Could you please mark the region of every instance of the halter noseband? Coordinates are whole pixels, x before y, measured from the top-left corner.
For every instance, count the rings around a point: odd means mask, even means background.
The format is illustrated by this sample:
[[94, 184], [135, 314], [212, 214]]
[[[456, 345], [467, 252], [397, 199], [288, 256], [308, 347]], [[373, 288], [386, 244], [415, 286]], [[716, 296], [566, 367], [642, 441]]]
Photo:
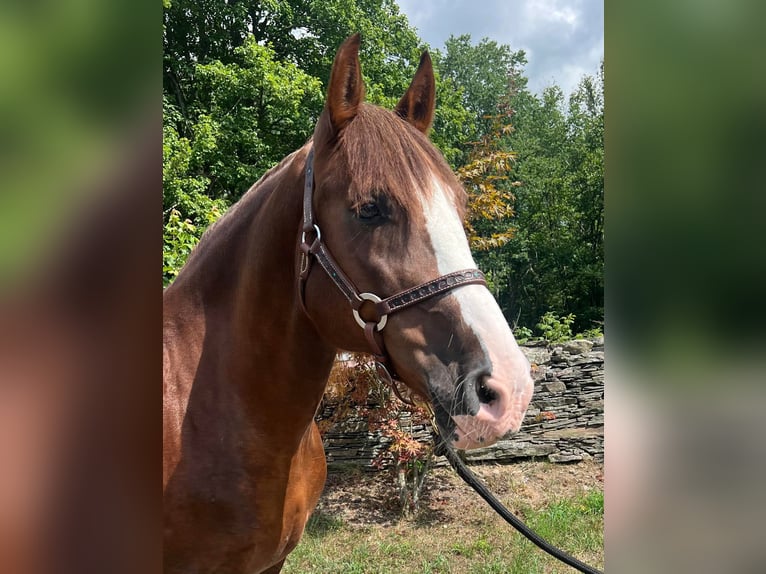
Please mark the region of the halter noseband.
[[[485, 275], [479, 269], [466, 269], [450, 273], [383, 299], [375, 294], [366, 292], [360, 293], [348, 277], [343, 272], [322, 241], [321, 230], [314, 217], [313, 206], [314, 171], [313, 166], [314, 151], [312, 146], [306, 161], [303, 206], [303, 220], [300, 244], [301, 258], [299, 278], [299, 294], [300, 302], [305, 313], [305, 284], [311, 268], [312, 257], [316, 259], [349, 303], [355, 320], [364, 331], [365, 337], [376, 360], [379, 374], [391, 382], [396, 376], [386, 352], [382, 337], [378, 340], [375, 335], [383, 330], [386, 325], [388, 315], [460, 286], [472, 284], [486, 285]], [[359, 311], [366, 301], [373, 311], [376, 318], [369, 320], [362, 318]]]

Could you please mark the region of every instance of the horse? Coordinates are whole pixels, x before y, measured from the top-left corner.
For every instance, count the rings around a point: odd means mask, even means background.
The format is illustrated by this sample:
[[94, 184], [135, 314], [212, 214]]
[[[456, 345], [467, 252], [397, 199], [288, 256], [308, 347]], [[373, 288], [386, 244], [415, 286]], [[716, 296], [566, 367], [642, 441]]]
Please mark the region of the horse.
[[459, 450], [485, 446], [519, 429], [533, 390], [530, 367], [472, 258], [462, 224], [468, 196], [428, 137], [435, 110], [435, 82], [431, 59], [425, 51], [410, 85], [393, 111], [366, 103], [359, 59], [360, 37], [354, 34], [339, 47], [332, 66], [325, 105], [309, 141], [270, 170], [203, 236], [174, 282], [164, 291], [164, 425], [163, 429], [164, 563], [166, 573], [277, 573], [298, 542], [325, 484], [326, 466], [322, 442], [314, 420], [337, 350], [374, 353], [385, 376], [390, 374], [432, 405], [441, 433]]

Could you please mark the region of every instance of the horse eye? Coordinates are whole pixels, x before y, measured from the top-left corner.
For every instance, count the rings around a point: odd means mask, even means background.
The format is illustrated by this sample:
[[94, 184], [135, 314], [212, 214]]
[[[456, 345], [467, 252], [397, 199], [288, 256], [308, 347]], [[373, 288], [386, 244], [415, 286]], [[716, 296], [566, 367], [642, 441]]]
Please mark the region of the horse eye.
[[358, 213], [360, 219], [366, 220], [370, 220], [379, 217], [381, 214], [380, 210], [377, 204], [372, 202], [368, 202], [360, 206]]

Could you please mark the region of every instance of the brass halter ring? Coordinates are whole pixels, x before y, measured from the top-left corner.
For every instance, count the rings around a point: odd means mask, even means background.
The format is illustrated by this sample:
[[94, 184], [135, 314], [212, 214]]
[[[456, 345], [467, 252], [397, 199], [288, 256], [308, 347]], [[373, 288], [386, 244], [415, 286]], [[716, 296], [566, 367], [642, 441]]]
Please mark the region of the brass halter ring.
[[[358, 295], [359, 299], [370, 301], [374, 303], [380, 303], [382, 300], [375, 294], [365, 292]], [[360, 315], [357, 309], [352, 309], [353, 315], [356, 321], [363, 330], [367, 323]], [[378, 332], [382, 331], [387, 322], [387, 315], [383, 315], [376, 326]]]

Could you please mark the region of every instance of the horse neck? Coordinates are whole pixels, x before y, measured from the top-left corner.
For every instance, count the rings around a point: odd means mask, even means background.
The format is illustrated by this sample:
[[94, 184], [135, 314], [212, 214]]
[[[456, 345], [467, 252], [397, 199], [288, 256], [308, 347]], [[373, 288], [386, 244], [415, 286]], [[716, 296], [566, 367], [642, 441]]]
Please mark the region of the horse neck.
[[[259, 181], [211, 232], [204, 245], [200, 242], [199, 253], [190, 264], [189, 272], [196, 275], [201, 287], [199, 295], [206, 333], [199, 366], [214, 374], [204, 384], [227, 385], [226, 397], [235, 393], [243, 408], [250, 412], [259, 432], [302, 433], [310, 425], [324, 390], [336, 349], [323, 342], [312, 323], [301, 309], [297, 296], [297, 248], [302, 209], [303, 177], [307, 148], [302, 148]], [[301, 421], [301, 428], [286, 428], [287, 421]], [[194, 385], [201, 382], [199, 369]], [[192, 282], [179, 276], [185, 285]]]

